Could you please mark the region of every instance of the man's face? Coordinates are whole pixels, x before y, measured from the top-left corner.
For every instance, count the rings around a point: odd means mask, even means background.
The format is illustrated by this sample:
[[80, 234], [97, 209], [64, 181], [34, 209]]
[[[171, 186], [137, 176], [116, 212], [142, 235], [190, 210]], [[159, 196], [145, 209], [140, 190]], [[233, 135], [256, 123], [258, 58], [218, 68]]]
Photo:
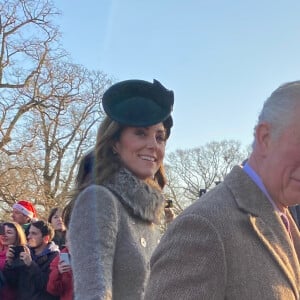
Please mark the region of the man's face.
[[17, 209], [13, 209], [12, 213], [12, 217], [13, 221], [21, 225], [25, 224], [29, 222], [29, 220], [28, 216], [27, 216], [23, 214], [19, 211]]
[[300, 105], [291, 122], [278, 138], [270, 139], [265, 157], [265, 161], [263, 181], [272, 198], [277, 204], [287, 206], [294, 205], [300, 203], [300, 116]]
[[40, 229], [36, 228], [34, 225], [30, 225], [28, 237], [27, 235], [28, 245], [28, 246], [34, 249], [42, 247], [46, 245], [48, 243], [45, 241], [45, 237], [43, 237], [41, 232]]

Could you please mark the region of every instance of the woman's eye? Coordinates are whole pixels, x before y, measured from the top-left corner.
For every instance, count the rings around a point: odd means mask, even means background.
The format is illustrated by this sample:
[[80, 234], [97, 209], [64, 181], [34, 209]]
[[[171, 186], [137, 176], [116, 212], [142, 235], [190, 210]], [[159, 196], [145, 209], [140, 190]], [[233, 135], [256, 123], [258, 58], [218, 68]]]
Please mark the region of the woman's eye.
[[158, 137], [156, 138], [159, 143], [165, 142], [166, 141], [166, 137], [163, 135], [158, 135], [160, 136], [156, 136]]
[[143, 136], [145, 135], [145, 132], [142, 130], [137, 130], [136, 133], [136, 135]]

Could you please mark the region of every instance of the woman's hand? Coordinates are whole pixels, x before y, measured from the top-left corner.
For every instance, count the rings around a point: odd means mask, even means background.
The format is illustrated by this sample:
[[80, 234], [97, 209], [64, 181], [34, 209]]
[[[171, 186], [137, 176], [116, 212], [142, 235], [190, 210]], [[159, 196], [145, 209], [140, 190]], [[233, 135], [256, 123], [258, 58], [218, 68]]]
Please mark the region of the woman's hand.
[[30, 249], [26, 246], [24, 246], [24, 250], [26, 251], [20, 253], [20, 258], [24, 263], [27, 267], [28, 266], [31, 264], [32, 260], [31, 253], [30, 254]]
[[6, 261], [8, 265], [11, 265], [14, 259], [14, 251], [12, 247], [13, 247], [13, 245], [9, 245], [8, 250], [6, 252]]
[[72, 269], [70, 265], [65, 263], [64, 261], [60, 261], [58, 265], [58, 269], [60, 274], [71, 271]]

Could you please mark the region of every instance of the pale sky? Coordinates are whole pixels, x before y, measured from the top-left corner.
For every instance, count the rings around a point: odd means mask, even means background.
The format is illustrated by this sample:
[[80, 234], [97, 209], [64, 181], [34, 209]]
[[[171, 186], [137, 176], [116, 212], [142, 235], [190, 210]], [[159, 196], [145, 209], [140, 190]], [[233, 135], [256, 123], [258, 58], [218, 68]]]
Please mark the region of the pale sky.
[[229, 139], [239, 140], [244, 147], [252, 143], [253, 129], [259, 112], [265, 99], [282, 83], [300, 79], [300, 0], [254, 0], [250, 1], [234, 0], [147, 0], [54, 0], [55, 5], [62, 13], [57, 22], [62, 32], [62, 45], [70, 53], [74, 63], [80, 64], [91, 70], [100, 70], [114, 77], [116, 81], [129, 79], [158, 80], [176, 94], [173, 115], [174, 127], [167, 147], [168, 151], [192, 148], [214, 141]]

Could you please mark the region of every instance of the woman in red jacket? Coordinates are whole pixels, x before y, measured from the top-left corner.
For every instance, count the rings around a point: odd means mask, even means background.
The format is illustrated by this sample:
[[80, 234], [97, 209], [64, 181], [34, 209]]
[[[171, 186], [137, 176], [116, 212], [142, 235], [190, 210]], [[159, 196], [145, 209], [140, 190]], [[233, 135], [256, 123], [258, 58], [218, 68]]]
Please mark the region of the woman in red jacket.
[[[55, 296], [60, 296], [61, 300], [73, 300], [73, 280], [72, 269], [70, 263], [70, 256], [69, 251], [67, 246], [61, 250], [60, 255], [56, 256], [53, 260], [50, 265], [50, 273], [47, 286], [47, 292]], [[64, 259], [62, 253], [68, 254], [69, 259]]]

